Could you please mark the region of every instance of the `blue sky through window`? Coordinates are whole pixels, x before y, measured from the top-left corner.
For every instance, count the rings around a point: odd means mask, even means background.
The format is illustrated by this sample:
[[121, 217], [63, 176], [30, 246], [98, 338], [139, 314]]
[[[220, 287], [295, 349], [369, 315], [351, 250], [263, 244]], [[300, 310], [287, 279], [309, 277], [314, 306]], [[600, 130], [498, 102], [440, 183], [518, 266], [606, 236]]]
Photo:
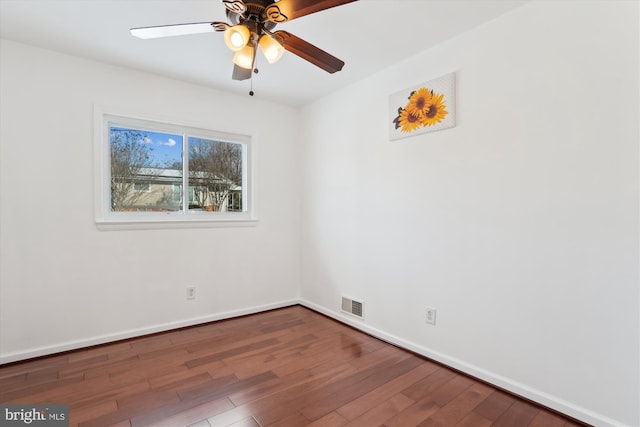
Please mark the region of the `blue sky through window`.
[[182, 135], [145, 131], [145, 138], [141, 141], [138, 142], [146, 145], [151, 149], [152, 157], [152, 164], [153, 164], [163, 167], [170, 167], [174, 164], [182, 161], [182, 151], [183, 139]]

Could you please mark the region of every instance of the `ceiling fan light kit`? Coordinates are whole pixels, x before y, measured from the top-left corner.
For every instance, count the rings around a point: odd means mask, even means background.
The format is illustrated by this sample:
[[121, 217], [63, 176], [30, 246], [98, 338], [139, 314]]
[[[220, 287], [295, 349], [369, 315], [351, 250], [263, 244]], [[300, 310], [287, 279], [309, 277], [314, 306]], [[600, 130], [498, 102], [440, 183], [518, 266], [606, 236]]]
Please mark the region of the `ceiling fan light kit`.
[[233, 58], [234, 68], [232, 76], [233, 80], [245, 80], [251, 78], [255, 60], [256, 50], [258, 46], [269, 63], [273, 64], [281, 58], [286, 50], [330, 73], [335, 73], [343, 68], [344, 62], [298, 37], [285, 31], [272, 31], [276, 25], [310, 14], [353, 2], [358, 0], [221, 0], [226, 9], [226, 14], [231, 24], [223, 22], [211, 22], [169, 25], [135, 28], [130, 30], [133, 36], [144, 39], [210, 32], [223, 32], [226, 46], [235, 53]]

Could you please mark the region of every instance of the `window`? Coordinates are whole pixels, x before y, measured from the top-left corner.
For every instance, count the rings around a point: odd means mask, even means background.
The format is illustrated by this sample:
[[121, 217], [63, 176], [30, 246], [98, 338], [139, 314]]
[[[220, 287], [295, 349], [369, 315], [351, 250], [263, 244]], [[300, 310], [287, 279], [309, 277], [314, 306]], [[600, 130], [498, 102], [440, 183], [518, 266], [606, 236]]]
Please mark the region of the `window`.
[[98, 171], [99, 193], [96, 209], [96, 222], [101, 225], [184, 223], [223, 223], [252, 221], [250, 197], [249, 137], [240, 135], [233, 135], [200, 128], [125, 117], [101, 113], [96, 113], [101, 136], [96, 135], [99, 155]]
[[136, 192], [150, 192], [150, 182], [134, 182], [133, 185], [133, 191]]

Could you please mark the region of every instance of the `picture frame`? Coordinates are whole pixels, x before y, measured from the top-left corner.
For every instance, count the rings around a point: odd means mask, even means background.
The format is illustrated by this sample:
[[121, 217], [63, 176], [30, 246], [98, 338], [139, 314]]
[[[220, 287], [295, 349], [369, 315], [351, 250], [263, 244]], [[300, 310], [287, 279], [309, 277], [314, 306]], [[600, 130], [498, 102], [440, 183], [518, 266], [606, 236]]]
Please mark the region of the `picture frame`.
[[456, 105], [456, 84], [455, 73], [450, 73], [440, 77], [395, 93], [389, 96], [389, 140], [396, 140], [455, 127]]

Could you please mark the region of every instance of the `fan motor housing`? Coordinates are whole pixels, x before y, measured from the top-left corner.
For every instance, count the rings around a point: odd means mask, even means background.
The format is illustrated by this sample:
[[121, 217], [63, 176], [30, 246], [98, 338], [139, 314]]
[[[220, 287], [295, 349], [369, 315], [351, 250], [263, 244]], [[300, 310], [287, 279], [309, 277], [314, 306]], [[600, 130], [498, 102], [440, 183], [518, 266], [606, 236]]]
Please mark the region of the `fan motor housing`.
[[272, 0], [251, 0], [244, 3], [246, 7], [246, 11], [243, 16], [236, 13], [228, 9], [226, 10], [226, 14], [229, 20], [235, 25], [240, 24], [246, 21], [251, 21], [259, 23], [262, 23], [262, 27], [269, 31], [273, 29], [278, 24], [264, 19], [264, 13], [267, 5], [272, 4]]

